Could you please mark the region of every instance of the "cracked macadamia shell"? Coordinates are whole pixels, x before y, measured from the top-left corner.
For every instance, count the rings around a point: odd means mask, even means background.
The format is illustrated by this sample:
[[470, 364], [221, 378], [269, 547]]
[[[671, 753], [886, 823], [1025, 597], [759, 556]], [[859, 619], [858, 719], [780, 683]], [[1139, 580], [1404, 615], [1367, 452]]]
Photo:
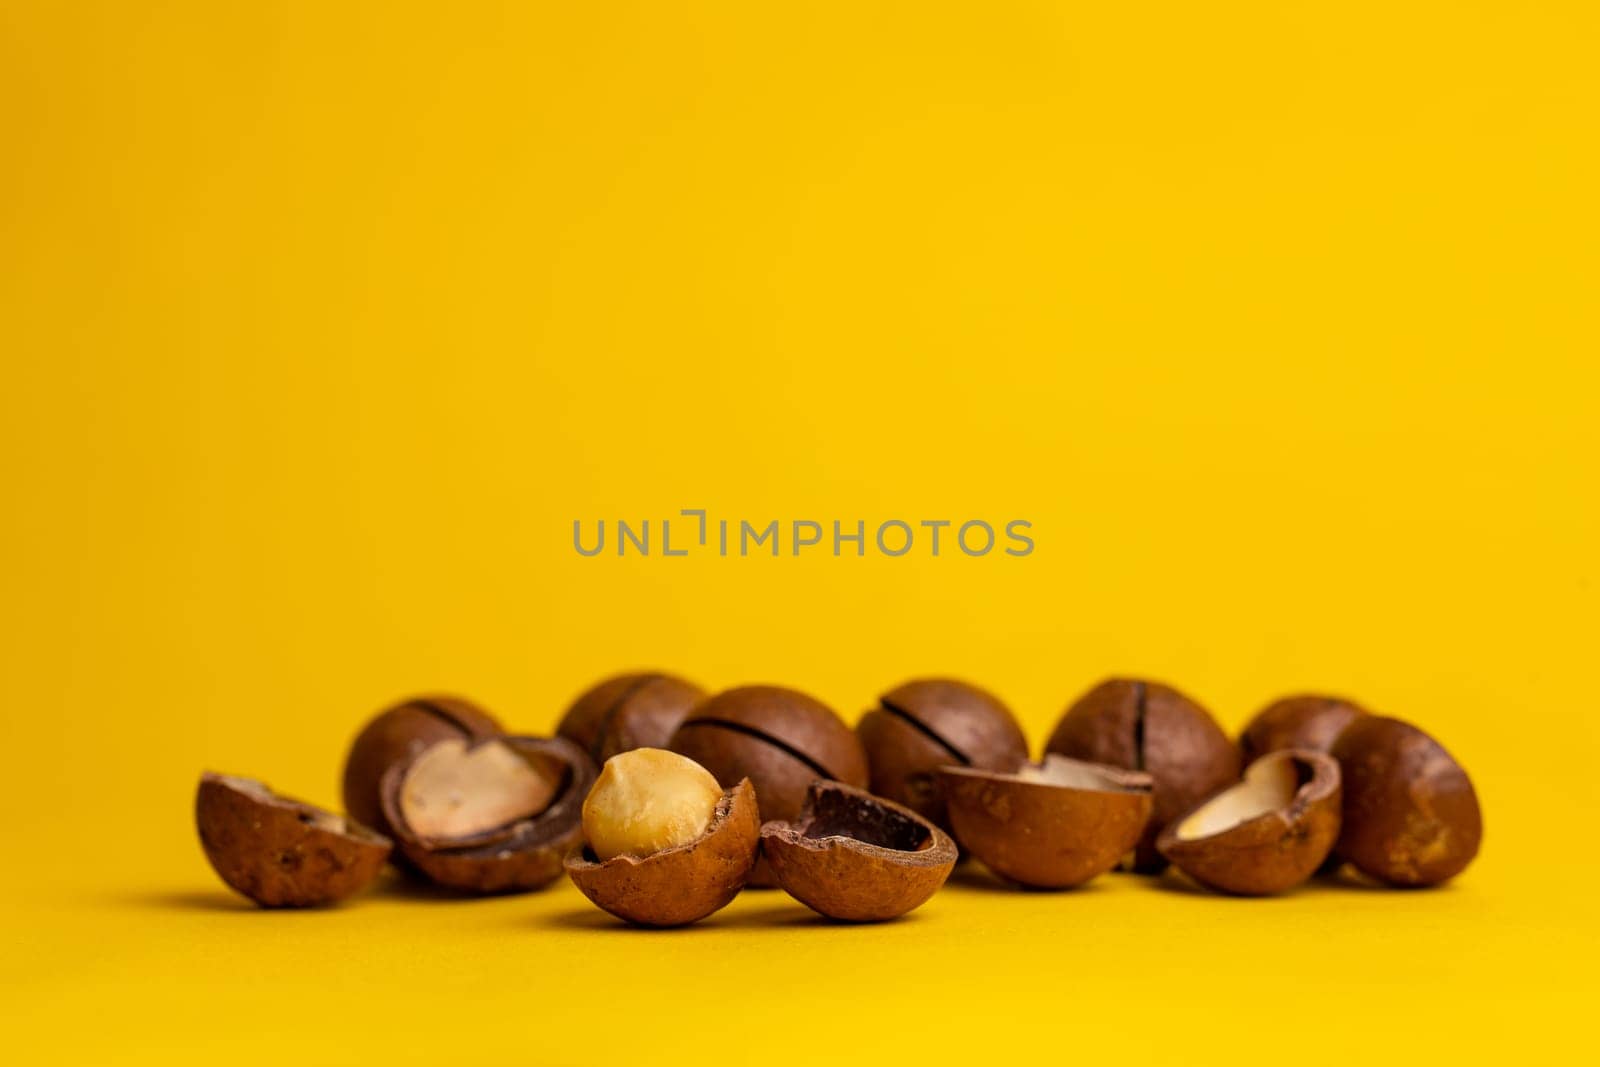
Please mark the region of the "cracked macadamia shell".
[[1009, 709], [995, 696], [976, 686], [958, 680], [925, 679], [908, 682], [882, 695], [878, 707], [864, 714], [856, 729], [868, 759], [871, 792], [908, 807], [947, 831], [949, 826], [935, 772], [941, 766], [954, 765], [1012, 772], [1027, 761], [1027, 743], [1021, 728]]
[[452, 696], [423, 696], [406, 700], [381, 712], [366, 724], [351, 744], [344, 768], [342, 789], [345, 808], [352, 818], [385, 834], [394, 832], [384, 816], [381, 794], [382, 778], [391, 767], [408, 761], [435, 742], [451, 738], [475, 740], [503, 733], [494, 717], [468, 700]]
[[1341, 796], [1339, 765], [1328, 755], [1316, 751], [1287, 749], [1272, 752], [1251, 764], [1241, 782], [1227, 788], [1167, 826], [1157, 844], [1169, 861], [1201, 884], [1221, 891], [1244, 895], [1264, 895], [1282, 892], [1306, 881], [1325, 861], [1339, 833]]
[[1239, 779], [1241, 761], [1238, 748], [1203, 707], [1177, 690], [1156, 682], [1114, 678], [1097, 685], [1068, 708], [1046, 745], [1047, 752], [1150, 774], [1153, 781], [1153, 811], [1135, 856], [1135, 869], [1147, 873], [1159, 872], [1167, 863], [1154, 845], [1165, 825], [1209, 795]]
[[1460, 873], [1476, 857], [1482, 837], [1482, 818], [1475, 791], [1466, 772], [1440, 744], [1418, 728], [1396, 719], [1368, 716], [1349, 725], [1332, 749], [1343, 778], [1343, 824], [1336, 848], [1337, 855], [1370, 876], [1396, 886], [1419, 887], [1441, 883]]
[[[458, 738], [446, 738], [385, 773], [382, 794], [385, 814], [402, 853], [417, 872], [436, 884], [461, 892], [482, 894], [520, 892], [540, 888], [560, 876], [564, 856], [581, 842], [581, 806], [597, 772], [584, 750], [566, 740], [505, 736], [468, 742]], [[436, 807], [464, 800], [472, 805], [471, 815], [442, 817]], [[441, 775], [429, 768], [440, 754], [459, 765], [454, 775]], [[455, 791], [423, 792], [423, 777], [435, 782], [458, 781]], [[524, 761], [523, 773], [514, 773], [514, 761]], [[491, 761], [483, 759], [487, 749], [496, 755]]]
[[845, 921], [864, 922], [890, 920], [919, 907], [945, 883], [957, 859], [956, 845], [946, 833], [910, 809], [838, 782], [814, 781], [799, 819], [792, 822], [772, 821], [761, 827], [761, 847], [781, 888], [822, 916]]
[[951, 767], [938, 771], [957, 842], [997, 874], [1029, 887], [1055, 889], [1077, 886], [1114, 867], [1139, 841], [1153, 809], [1151, 776], [1139, 772], [1052, 755], [1039, 765], [1026, 765], [1015, 774]]
[[641, 926], [670, 927], [696, 922], [727, 905], [745, 885], [755, 863], [759, 848], [759, 827], [755, 791], [747, 779], [725, 792], [705, 833], [692, 842], [643, 857], [622, 854], [602, 863], [585, 847], [566, 858], [566, 871], [579, 890], [600, 908], [628, 922]]
[[640, 748], [665, 748], [684, 717], [707, 694], [691, 682], [660, 671], [619, 675], [602, 681], [577, 698], [562, 718], [557, 733], [584, 748], [597, 765], [622, 752]]
[[[668, 748], [704, 766], [726, 790], [747, 777], [754, 785], [762, 820], [791, 821], [799, 816], [811, 782], [819, 778], [835, 780], [864, 789], [869, 781], [865, 754], [854, 732], [825, 704], [801, 692], [776, 686], [746, 686], [718, 693], [694, 709], [676, 731]], [[765, 887], [775, 884], [763, 861], [750, 884]]]
[[387, 839], [337, 814], [276, 794], [258, 781], [208, 772], [202, 775], [196, 796], [195, 815], [202, 846], [210, 864], [228, 886], [264, 907], [302, 907], [329, 904], [363, 890], [377, 878], [392, 846]]
[[1315, 695], [1300, 695], [1279, 699], [1260, 711], [1241, 732], [1240, 743], [1244, 761], [1250, 762], [1270, 752], [1289, 748], [1322, 752], [1329, 752], [1341, 732], [1352, 722], [1368, 713], [1353, 702], [1336, 697]]

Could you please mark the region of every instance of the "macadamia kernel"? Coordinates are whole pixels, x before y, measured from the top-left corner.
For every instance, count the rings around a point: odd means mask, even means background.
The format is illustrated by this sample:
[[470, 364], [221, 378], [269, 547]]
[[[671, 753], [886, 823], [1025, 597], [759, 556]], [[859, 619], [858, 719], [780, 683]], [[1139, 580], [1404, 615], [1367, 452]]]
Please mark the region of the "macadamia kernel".
[[607, 761], [583, 806], [582, 819], [584, 834], [594, 855], [603, 861], [622, 855], [642, 857], [690, 843], [703, 834], [711, 822], [723, 793], [715, 778], [699, 764], [683, 756], [660, 749], [642, 748], [618, 754]]

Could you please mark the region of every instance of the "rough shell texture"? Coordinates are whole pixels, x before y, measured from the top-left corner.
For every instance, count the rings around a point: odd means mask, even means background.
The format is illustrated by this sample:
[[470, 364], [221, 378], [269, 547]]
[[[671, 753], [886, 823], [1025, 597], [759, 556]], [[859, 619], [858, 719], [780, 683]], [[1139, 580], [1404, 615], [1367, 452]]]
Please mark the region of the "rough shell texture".
[[393, 832], [384, 815], [381, 794], [382, 778], [391, 767], [406, 762], [437, 741], [449, 738], [479, 739], [501, 734], [501, 727], [493, 717], [470, 701], [454, 696], [423, 696], [407, 700], [387, 709], [370, 720], [354, 740], [348, 754], [343, 775], [343, 796], [345, 808], [352, 818], [385, 833]]
[[710, 827], [694, 842], [642, 858], [623, 855], [598, 863], [587, 849], [576, 851], [566, 859], [566, 869], [573, 882], [595, 905], [632, 924], [659, 927], [677, 926], [695, 922], [726, 906], [745, 885], [759, 850], [759, 823], [754, 789], [746, 779], [725, 793]]
[[1167, 863], [1155, 846], [1156, 838], [1167, 823], [1207, 796], [1239, 779], [1241, 761], [1238, 749], [1203, 707], [1176, 690], [1159, 683], [1115, 678], [1093, 688], [1065, 711], [1046, 747], [1046, 752], [1148, 773], [1153, 778], [1153, 812], [1135, 856], [1135, 869], [1149, 873], [1159, 872]]
[[560, 876], [564, 856], [582, 842], [581, 805], [597, 775], [593, 763], [581, 748], [562, 738], [545, 739], [507, 736], [496, 739], [533, 759], [565, 765], [562, 783], [550, 805], [533, 817], [519, 820], [492, 834], [478, 834], [453, 844], [423, 840], [407, 828], [399, 801], [409, 763], [395, 765], [385, 774], [382, 789], [383, 808], [403, 855], [417, 871], [436, 884], [465, 893], [485, 894], [519, 892], [540, 888]]
[[696, 685], [664, 672], [624, 674], [605, 680], [581, 695], [564, 715], [556, 733], [585, 748], [598, 765], [614, 755], [637, 748], [665, 748], [681, 720], [706, 694]]
[[1290, 748], [1328, 753], [1344, 727], [1368, 712], [1356, 704], [1338, 697], [1311, 695], [1300, 695], [1277, 700], [1260, 711], [1242, 731], [1240, 742], [1244, 760], [1250, 762], [1272, 751]]
[[231, 888], [266, 907], [301, 907], [327, 904], [347, 897], [369, 886], [379, 873], [392, 845], [386, 838], [330, 812], [272, 793], [266, 786], [252, 780], [209, 773], [203, 774], [196, 794], [195, 815], [202, 846], [212, 867]]
[[[700, 704], [681, 724], [668, 747], [706, 767], [725, 789], [747, 777], [754, 784], [762, 819], [789, 821], [799, 817], [810, 783], [817, 778], [832, 779], [863, 788], [869, 783], [865, 755], [854, 732], [827, 706], [799, 691], [771, 686], [750, 686], [727, 690]], [[767, 887], [776, 883], [763, 861], [750, 884]]]
[[1266, 758], [1291, 760], [1299, 783], [1287, 805], [1206, 837], [1180, 838], [1177, 833], [1185, 817], [1171, 821], [1158, 840], [1158, 847], [1167, 859], [1199, 883], [1221, 891], [1244, 895], [1264, 895], [1282, 892], [1308, 880], [1326, 860], [1339, 834], [1341, 797], [1339, 767], [1329, 755], [1313, 751], [1289, 749]]
[[1029, 887], [1058, 889], [1079, 885], [1111, 869], [1136, 846], [1150, 817], [1153, 805], [1149, 775], [1106, 765], [1089, 765], [1068, 761], [1104, 780], [1107, 788], [1081, 788], [969, 768], [944, 768], [938, 773], [957, 841], [995, 873]]
[[900, 916], [923, 904], [944, 884], [957, 858], [955, 843], [943, 831], [910, 809], [837, 782], [816, 781], [811, 787], [801, 817], [793, 822], [767, 822], [761, 829], [762, 849], [779, 884], [795, 898], [826, 917], [847, 921], [882, 921]]
[[1338, 855], [1370, 876], [1397, 886], [1417, 887], [1438, 884], [1460, 873], [1476, 857], [1482, 837], [1482, 818], [1474, 788], [1465, 770], [1429, 734], [1398, 720], [1370, 715], [1348, 726], [1332, 750], [1343, 775], [1343, 827], [1336, 848]]
[[949, 828], [943, 797], [934, 774], [940, 766], [961, 765], [1004, 771], [1014, 770], [1027, 760], [1027, 743], [1018, 722], [1007, 707], [989, 692], [959, 680], [927, 679], [908, 682], [882, 695], [879, 707], [863, 715], [856, 730], [868, 757], [872, 792], [906, 806], [945, 829]]

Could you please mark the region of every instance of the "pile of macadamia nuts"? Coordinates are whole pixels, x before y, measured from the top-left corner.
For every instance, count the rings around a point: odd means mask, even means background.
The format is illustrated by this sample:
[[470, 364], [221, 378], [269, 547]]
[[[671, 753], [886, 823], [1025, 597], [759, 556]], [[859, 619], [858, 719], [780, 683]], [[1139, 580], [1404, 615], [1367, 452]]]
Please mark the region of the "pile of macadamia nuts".
[[824, 917], [847, 922], [883, 921], [906, 914], [938, 892], [960, 859], [971, 857], [1009, 883], [1040, 890], [1076, 887], [1114, 868], [1159, 875], [1169, 864], [1198, 885], [1233, 895], [1277, 894], [1348, 865], [1367, 879], [1396, 887], [1434, 886], [1460, 873], [1478, 853], [1482, 820], [1473, 786], [1463, 768], [1428, 733], [1332, 696], [1296, 696], [1276, 701], [1254, 717], [1235, 744], [1200, 703], [1153, 680], [1112, 679], [1093, 687], [1067, 708], [1035, 763], [1016, 717], [998, 698], [973, 684], [949, 679], [912, 680], [886, 692], [853, 730], [826, 704], [791, 688], [748, 685], [713, 694], [666, 673], [635, 673], [604, 680], [574, 701], [550, 738], [508, 733], [490, 713], [459, 697], [415, 697], [379, 713], [354, 739], [343, 770], [344, 817], [276, 794], [255, 780], [205, 773], [195, 803], [201, 845], [227, 885], [267, 908], [334, 903], [371, 885], [389, 859], [407, 875], [464, 895], [530, 891], [566, 875], [596, 906], [634, 925], [677, 926], [704, 919], [748, 887], [779, 887]]

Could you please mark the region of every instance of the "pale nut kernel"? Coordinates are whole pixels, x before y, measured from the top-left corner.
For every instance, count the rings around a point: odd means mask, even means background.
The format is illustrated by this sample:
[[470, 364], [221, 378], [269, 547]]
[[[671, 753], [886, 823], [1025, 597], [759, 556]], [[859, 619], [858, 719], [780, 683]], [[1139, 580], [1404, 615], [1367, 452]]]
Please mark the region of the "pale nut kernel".
[[602, 862], [621, 855], [644, 857], [694, 841], [708, 829], [724, 791], [704, 767], [682, 755], [659, 749], [643, 748], [617, 754], [607, 761], [583, 805], [582, 818], [584, 834], [594, 855]]

